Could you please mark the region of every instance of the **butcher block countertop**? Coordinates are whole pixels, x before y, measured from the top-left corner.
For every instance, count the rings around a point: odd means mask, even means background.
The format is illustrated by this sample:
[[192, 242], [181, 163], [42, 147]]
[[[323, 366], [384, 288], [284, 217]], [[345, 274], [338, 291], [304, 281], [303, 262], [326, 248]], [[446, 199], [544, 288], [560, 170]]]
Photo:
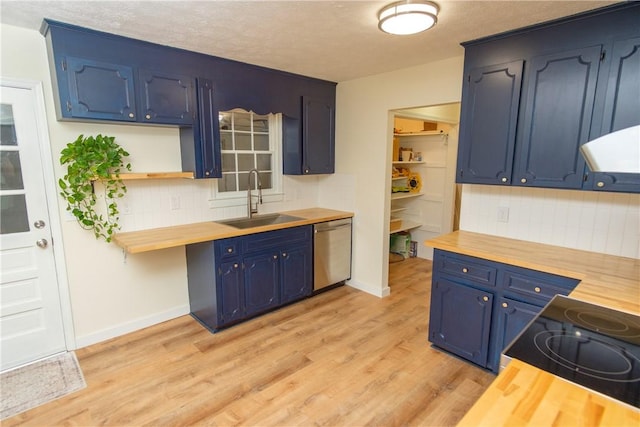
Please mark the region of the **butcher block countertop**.
[[[460, 422], [458, 426], [575, 426], [579, 425], [600, 426], [640, 426], [640, 411], [564, 380], [514, 358]], [[635, 314], [640, 316], [640, 260], [482, 234], [463, 231], [458, 231], [425, 241], [425, 246], [573, 278], [581, 280], [569, 297]]]
[[241, 229], [213, 221], [128, 232], [118, 233], [113, 236], [113, 242], [124, 249], [128, 253], [132, 254], [215, 240], [280, 229], [287, 228], [352, 217], [354, 213], [321, 208], [310, 208], [299, 210], [285, 211], [280, 213], [300, 218], [300, 220], [277, 224]]

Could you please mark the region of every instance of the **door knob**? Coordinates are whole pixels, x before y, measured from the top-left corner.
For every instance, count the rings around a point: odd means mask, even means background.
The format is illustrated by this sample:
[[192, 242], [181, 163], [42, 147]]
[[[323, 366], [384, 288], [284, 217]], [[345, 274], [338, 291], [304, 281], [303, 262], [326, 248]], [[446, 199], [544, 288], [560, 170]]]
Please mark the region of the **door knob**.
[[40, 229], [44, 228], [45, 226], [45, 222], [42, 220], [38, 220], [34, 222], [34, 224], [35, 228]]
[[48, 246], [48, 242], [47, 240], [43, 238], [36, 241], [36, 245], [40, 248], [45, 248]]

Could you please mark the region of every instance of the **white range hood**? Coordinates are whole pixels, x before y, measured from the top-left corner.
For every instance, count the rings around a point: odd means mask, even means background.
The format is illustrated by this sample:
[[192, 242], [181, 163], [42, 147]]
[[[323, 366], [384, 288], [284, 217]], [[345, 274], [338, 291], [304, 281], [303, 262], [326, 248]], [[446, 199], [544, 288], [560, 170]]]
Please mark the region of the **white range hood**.
[[598, 172], [640, 173], [640, 125], [623, 129], [600, 137], [582, 145], [580, 149], [591, 171]]

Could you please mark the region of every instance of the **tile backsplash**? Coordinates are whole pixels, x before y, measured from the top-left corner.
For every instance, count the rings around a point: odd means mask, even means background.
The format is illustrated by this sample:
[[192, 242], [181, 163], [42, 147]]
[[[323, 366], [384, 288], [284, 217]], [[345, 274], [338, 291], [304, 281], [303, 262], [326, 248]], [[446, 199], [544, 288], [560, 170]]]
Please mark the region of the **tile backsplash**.
[[475, 185], [463, 184], [460, 224], [462, 230], [495, 235], [633, 258], [640, 258], [640, 194], [631, 194], [531, 188]]
[[[118, 202], [120, 213], [121, 232], [133, 231], [199, 222], [225, 219], [246, 216], [246, 198], [239, 199], [237, 206], [219, 207], [210, 207], [213, 196], [213, 180], [171, 179], [169, 180], [139, 180], [126, 181], [127, 193]], [[317, 206], [318, 192], [317, 178], [313, 177], [285, 177], [283, 182], [284, 192], [281, 201], [265, 203], [259, 206], [259, 213], [268, 213], [286, 210], [300, 209]]]

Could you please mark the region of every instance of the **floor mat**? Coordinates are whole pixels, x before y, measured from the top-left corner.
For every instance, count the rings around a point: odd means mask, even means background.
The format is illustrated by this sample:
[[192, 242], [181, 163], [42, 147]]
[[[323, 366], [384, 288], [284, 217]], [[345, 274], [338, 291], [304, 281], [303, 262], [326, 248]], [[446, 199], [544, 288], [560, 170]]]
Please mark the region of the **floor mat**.
[[0, 374], [0, 395], [1, 399], [0, 412], [0, 419], [5, 419], [68, 394], [86, 387], [85, 380], [74, 352], [66, 352]]

